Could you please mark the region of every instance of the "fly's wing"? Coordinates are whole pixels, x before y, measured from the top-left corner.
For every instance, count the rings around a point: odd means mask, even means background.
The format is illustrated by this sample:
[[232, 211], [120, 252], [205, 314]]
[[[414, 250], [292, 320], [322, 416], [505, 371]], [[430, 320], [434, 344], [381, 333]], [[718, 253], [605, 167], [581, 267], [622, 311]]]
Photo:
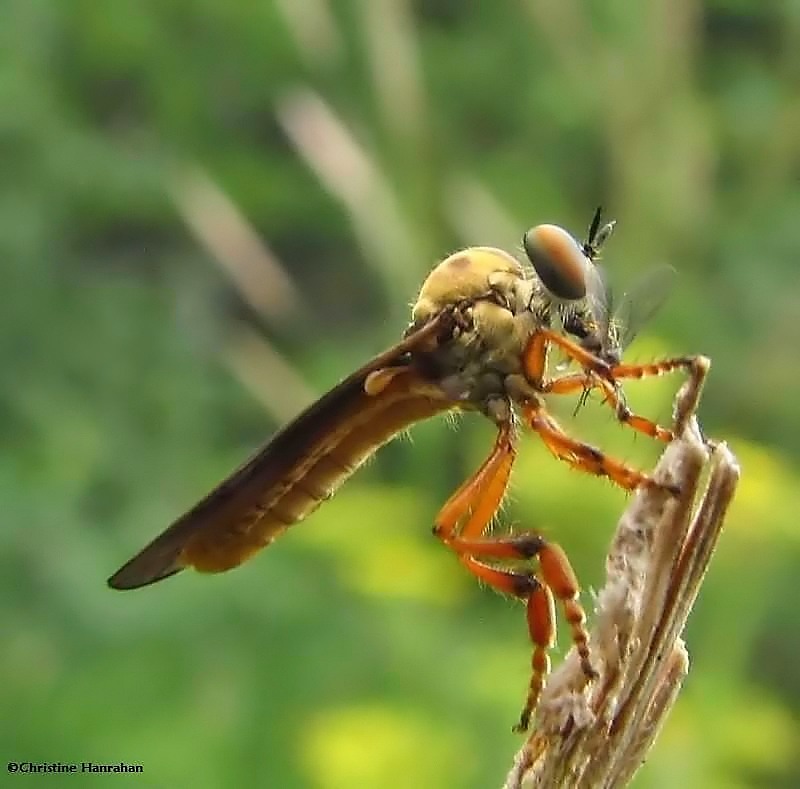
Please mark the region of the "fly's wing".
[[619, 348], [624, 349], [630, 345], [646, 323], [650, 321], [666, 301], [674, 287], [676, 272], [674, 268], [665, 263], [649, 270], [636, 282], [631, 290], [625, 294], [619, 307], [614, 314], [613, 320], [617, 328]]
[[587, 267], [586, 275], [587, 303], [592, 317], [595, 322], [597, 335], [602, 338], [608, 337], [610, 328], [613, 300], [613, 295], [607, 271], [604, 267], [597, 263], [590, 263]]
[[[210, 573], [235, 567], [267, 544], [292, 523], [301, 520], [327, 498], [379, 446], [412, 423], [456, 405], [412, 368], [414, 351], [435, 346], [442, 334], [449, 331], [445, 312], [354, 372], [277, 433], [265, 446], [122, 567], [107, 581], [113, 589], [132, 589], [151, 584], [176, 573], [188, 565]], [[401, 370], [378, 394], [365, 392], [365, 383], [369, 375], [387, 367]]]

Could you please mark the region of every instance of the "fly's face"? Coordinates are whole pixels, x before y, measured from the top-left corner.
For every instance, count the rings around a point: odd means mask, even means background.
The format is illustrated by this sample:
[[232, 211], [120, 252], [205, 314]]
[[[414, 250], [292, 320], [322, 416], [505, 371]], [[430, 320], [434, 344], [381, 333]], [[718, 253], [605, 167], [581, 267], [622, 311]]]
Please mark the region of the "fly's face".
[[537, 276], [543, 286], [547, 307], [553, 307], [560, 317], [565, 330], [583, 340], [597, 335], [601, 317], [596, 310], [606, 292], [604, 281], [596, 264], [601, 248], [613, 231], [616, 222], [609, 222], [601, 226], [601, 210], [599, 207], [594, 214], [585, 242], [580, 242], [562, 227], [551, 224], [540, 224], [527, 231], [523, 238], [523, 246]]

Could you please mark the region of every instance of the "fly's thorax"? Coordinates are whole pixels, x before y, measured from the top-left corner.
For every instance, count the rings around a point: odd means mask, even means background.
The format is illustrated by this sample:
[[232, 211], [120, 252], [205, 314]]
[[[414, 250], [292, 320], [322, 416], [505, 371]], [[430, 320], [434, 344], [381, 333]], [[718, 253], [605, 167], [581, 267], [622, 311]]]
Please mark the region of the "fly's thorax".
[[506, 397], [505, 380], [510, 375], [518, 375], [521, 370], [523, 353], [531, 336], [539, 325], [534, 314], [527, 310], [514, 315], [507, 309], [487, 299], [475, 301], [465, 313], [469, 324], [455, 332], [452, 338], [418, 361], [422, 364], [427, 372], [450, 398], [461, 401], [465, 406], [484, 410], [489, 400]]
[[503, 250], [486, 247], [473, 247], [452, 254], [437, 265], [425, 280], [412, 310], [412, 322], [419, 325], [423, 324], [447, 307], [464, 302], [490, 299], [503, 307], [513, 315], [525, 310], [530, 299], [531, 284], [519, 262]]
[[457, 307], [461, 322], [450, 339], [423, 357], [418, 355], [417, 362], [434, 381], [451, 397], [462, 402], [465, 406], [483, 410], [488, 400], [505, 397], [505, 378], [520, 371], [523, 352], [532, 333], [543, 324], [541, 317], [530, 308], [536, 297], [536, 281], [528, 278], [519, 262], [501, 250], [485, 247], [474, 247], [455, 253], [439, 263], [424, 282], [412, 312], [412, 325], [423, 325], [444, 309]]

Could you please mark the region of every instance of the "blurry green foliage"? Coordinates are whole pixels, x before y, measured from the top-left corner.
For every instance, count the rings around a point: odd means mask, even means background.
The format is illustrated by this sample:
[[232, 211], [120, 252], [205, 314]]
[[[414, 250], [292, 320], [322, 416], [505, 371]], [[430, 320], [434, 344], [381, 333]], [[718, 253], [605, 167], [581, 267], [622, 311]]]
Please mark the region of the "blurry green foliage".
[[[455, 431], [440, 419], [390, 447], [314, 518], [241, 570], [218, 578], [183, 577], [137, 594], [115, 595], [103, 586], [108, 573], [248, 454], [298, 403], [272, 366], [254, 383], [246, 374], [269, 358], [241, 341], [243, 325], [290, 363], [304, 390], [320, 392], [399, 335], [416, 284], [439, 256], [467, 242], [515, 247], [523, 229], [538, 221], [557, 221], [580, 233], [598, 201], [620, 220], [607, 262], [622, 284], [653, 263], [668, 261], [681, 271], [679, 289], [630, 358], [704, 351], [715, 362], [701, 413], [708, 434], [730, 441], [745, 467], [741, 490], [687, 634], [694, 664], [684, 694], [636, 787], [788, 787], [800, 784], [800, 685], [796, 569], [800, 556], [796, 334], [800, 318], [800, 8], [796, 2], [709, 1], [460, 3], [453, 0], [277, 0], [262, 3], [5, 0], [0, 7], [0, 258], [4, 285], [0, 292], [2, 566], [1, 747], [7, 760], [141, 762], [151, 786], [480, 787], [500, 784], [518, 740], [510, 732], [527, 679], [528, 649], [519, 607], [475, 587], [428, 531], [438, 505], [487, 450], [492, 430], [466, 417]], [[570, 473], [532, 441], [522, 455], [504, 520], [548, 531], [567, 547], [588, 589], [600, 582], [605, 544], [625, 497], [605, 484]], [[277, 254], [304, 307], [261, 313], [215, 264], [222, 248], [242, 262], [235, 227], [184, 178], [199, 173]], [[571, 421], [576, 431], [644, 465], [658, 449], [628, 435], [596, 404]], [[635, 408], [666, 422], [675, 381], [630, 385]], [[134, 775], [113, 780], [120, 786], [143, 785]], [[570, 423], [573, 402], [558, 411]]]

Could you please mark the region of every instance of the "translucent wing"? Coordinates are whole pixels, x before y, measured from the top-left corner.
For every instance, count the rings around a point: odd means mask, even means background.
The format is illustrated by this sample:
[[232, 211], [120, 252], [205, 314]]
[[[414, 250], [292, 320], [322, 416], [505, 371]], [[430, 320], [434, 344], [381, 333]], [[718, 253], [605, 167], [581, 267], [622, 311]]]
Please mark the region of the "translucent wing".
[[610, 332], [613, 309], [613, 294], [606, 269], [597, 263], [592, 263], [587, 266], [586, 276], [587, 302], [592, 318], [596, 325], [597, 337], [607, 338]]
[[663, 263], [645, 272], [629, 291], [625, 293], [619, 306], [614, 313], [612, 320], [616, 331], [616, 343], [621, 350], [629, 346], [645, 324], [651, 320], [667, 300], [674, 286], [676, 275], [675, 268]]
[[619, 304], [615, 304], [614, 292], [605, 268], [595, 263], [587, 269], [587, 305], [595, 326], [594, 330], [583, 343], [588, 348], [611, 364], [619, 363], [624, 350], [630, 345], [646, 323], [651, 320], [667, 299], [673, 289], [676, 272], [671, 266], [664, 264], [647, 270], [622, 297]]

